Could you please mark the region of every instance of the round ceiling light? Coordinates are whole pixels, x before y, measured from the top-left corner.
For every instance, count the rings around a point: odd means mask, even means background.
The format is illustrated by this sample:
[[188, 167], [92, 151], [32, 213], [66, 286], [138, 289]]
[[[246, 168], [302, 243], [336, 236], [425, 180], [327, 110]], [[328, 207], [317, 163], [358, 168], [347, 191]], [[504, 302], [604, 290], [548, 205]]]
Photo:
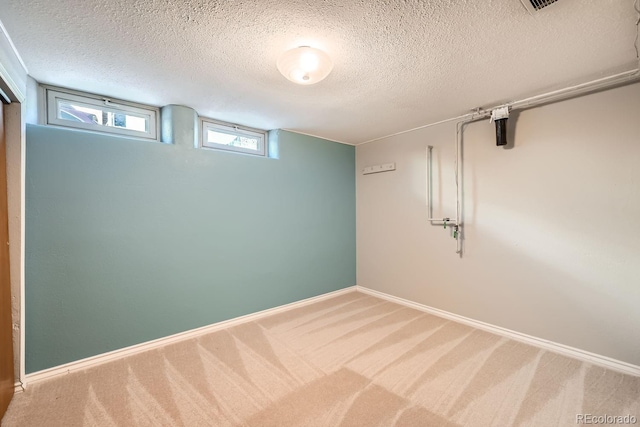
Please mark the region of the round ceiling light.
[[329, 56], [324, 51], [306, 46], [302, 46], [284, 52], [278, 60], [277, 65], [278, 70], [289, 80], [295, 83], [303, 85], [309, 85], [317, 83], [327, 77], [333, 68], [333, 64]]

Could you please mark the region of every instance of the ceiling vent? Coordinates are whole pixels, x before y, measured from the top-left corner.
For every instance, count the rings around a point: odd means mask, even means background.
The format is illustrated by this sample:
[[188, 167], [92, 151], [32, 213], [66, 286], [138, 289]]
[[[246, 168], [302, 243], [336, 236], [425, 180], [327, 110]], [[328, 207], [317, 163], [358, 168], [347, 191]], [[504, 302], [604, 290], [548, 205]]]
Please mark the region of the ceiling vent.
[[529, 12], [536, 12], [556, 2], [558, 0], [521, 0], [522, 4], [526, 7]]

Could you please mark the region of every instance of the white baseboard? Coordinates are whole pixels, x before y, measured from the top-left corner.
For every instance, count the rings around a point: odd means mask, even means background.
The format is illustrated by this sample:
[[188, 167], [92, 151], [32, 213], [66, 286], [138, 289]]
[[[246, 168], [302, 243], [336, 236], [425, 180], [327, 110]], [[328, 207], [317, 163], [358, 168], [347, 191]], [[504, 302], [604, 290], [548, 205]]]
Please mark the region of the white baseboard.
[[14, 383], [14, 393], [20, 393], [24, 391], [24, 388], [22, 383], [18, 381]]
[[354, 286], [288, 304], [220, 322], [169, 336], [83, 359], [26, 375], [24, 383], [15, 382], [15, 392], [19, 393], [25, 390], [28, 385], [58, 376], [106, 363], [111, 361], [213, 332], [307, 305], [348, 293], [357, 291], [451, 320], [499, 335], [571, 357], [590, 363], [630, 375], [640, 376], [640, 366], [634, 365], [604, 356], [571, 347], [458, 315], [364, 287], [360, 286]]
[[25, 376], [24, 384], [16, 383], [16, 392], [19, 386], [21, 391], [30, 384], [102, 364], [118, 359], [199, 336], [262, 318], [268, 316], [297, 308], [348, 293], [356, 291], [356, 285], [324, 294], [292, 303], [235, 318], [198, 328], [139, 344], [127, 347], [65, 364], [29, 374]]
[[421, 304], [408, 300], [364, 287], [356, 286], [357, 291], [425, 312], [460, 323], [467, 325], [518, 341], [561, 354], [586, 362], [623, 373], [636, 376], [640, 376], [640, 366], [635, 365], [551, 341], [518, 332], [469, 318]]

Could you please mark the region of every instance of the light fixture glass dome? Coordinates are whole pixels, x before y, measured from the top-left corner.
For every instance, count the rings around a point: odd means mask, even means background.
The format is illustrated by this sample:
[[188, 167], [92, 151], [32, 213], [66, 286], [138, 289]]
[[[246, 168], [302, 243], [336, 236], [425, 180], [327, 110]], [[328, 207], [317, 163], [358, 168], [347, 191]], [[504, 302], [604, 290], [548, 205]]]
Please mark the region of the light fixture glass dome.
[[278, 70], [289, 80], [295, 83], [303, 85], [309, 85], [314, 84], [326, 78], [333, 68], [333, 64], [329, 56], [324, 51], [306, 46], [302, 46], [284, 52], [278, 60], [277, 65]]

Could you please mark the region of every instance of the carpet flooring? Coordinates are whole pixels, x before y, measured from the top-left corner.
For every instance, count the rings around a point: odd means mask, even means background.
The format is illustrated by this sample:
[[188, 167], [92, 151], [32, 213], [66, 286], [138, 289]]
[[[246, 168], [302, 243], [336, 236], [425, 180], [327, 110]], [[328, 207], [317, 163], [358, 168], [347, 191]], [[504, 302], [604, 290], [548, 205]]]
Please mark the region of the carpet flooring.
[[611, 371], [367, 295], [353, 292], [199, 337], [31, 385], [25, 392], [16, 395], [3, 420], [2, 426], [242, 426], [448, 426], [575, 426], [578, 414], [619, 416], [632, 415], [640, 420], [640, 378]]

